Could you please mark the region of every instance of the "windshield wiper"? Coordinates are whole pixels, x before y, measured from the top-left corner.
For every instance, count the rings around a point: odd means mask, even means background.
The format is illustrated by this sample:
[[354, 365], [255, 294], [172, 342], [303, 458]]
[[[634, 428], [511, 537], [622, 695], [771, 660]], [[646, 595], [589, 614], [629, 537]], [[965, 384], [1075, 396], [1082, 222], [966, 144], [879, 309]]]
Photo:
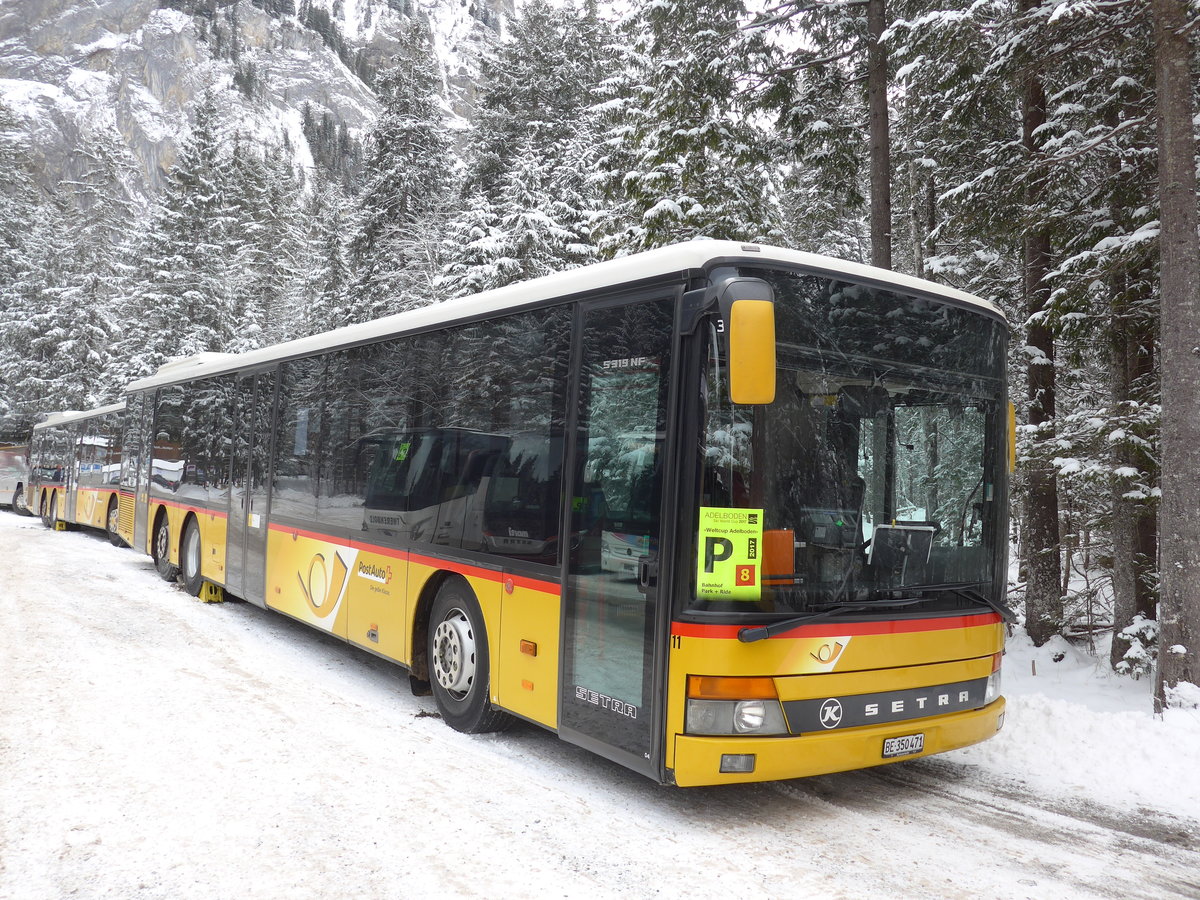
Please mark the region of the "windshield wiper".
[[882, 607], [910, 606], [925, 601], [921, 598], [906, 599], [847, 604], [840, 604], [818, 612], [790, 618], [765, 625], [742, 627], [737, 634], [738, 640], [747, 643], [766, 639], [805, 623], [845, 612], [857, 612], [873, 610]]
[[960, 582], [952, 583], [905, 585], [903, 591], [919, 591], [935, 593], [955, 592], [969, 600], [990, 608], [997, 612], [1006, 622], [1014, 625], [1017, 621], [1017, 616], [1010, 608], [1001, 601], [995, 601], [988, 597], [984, 592], [977, 589], [979, 585], [987, 584], [987, 582]]

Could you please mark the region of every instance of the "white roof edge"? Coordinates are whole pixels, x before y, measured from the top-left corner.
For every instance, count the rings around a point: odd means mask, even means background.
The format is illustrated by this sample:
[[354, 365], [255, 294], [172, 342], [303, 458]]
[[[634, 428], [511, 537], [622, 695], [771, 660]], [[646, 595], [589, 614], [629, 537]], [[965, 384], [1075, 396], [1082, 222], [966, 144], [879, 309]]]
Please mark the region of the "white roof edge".
[[57, 425], [70, 423], [101, 415], [122, 411], [126, 408], [126, 402], [123, 400], [116, 403], [89, 410], [69, 410], [59, 411], [48, 415], [46, 419], [34, 425], [34, 430]]
[[303, 356], [347, 345], [362, 343], [449, 322], [489, 314], [498, 314], [549, 299], [704, 268], [725, 260], [761, 265], [781, 264], [840, 274], [851, 280], [863, 280], [893, 285], [901, 290], [922, 292], [975, 307], [1003, 317], [1003, 313], [997, 305], [958, 289], [884, 269], [797, 250], [729, 241], [692, 240], [521, 282], [493, 290], [424, 307], [239, 354], [220, 353], [202, 354], [168, 362], [155, 374], [132, 381], [125, 390], [134, 391], [172, 383], [186, 370], [188, 379], [266, 364], [281, 359]]
[[175, 373], [181, 370], [198, 366], [203, 364], [223, 362], [236, 357], [239, 354], [224, 352], [207, 351], [189, 356], [173, 358], [164, 363], [157, 369], [155, 376]]

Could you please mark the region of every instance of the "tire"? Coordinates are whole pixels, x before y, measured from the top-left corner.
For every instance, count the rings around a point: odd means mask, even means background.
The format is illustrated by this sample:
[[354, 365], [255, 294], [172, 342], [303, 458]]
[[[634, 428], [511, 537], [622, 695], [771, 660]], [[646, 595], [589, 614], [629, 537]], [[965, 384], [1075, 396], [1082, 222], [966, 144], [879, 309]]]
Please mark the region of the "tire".
[[56, 505], [56, 498], [51, 495], [43, 494], [41, 498], [39, 510], [41, 521], [46, 528], [53, 528], [55, 523], [55, 515], [52, 511]]
[[24, 516], [31, 516], [32, 514], [26, 501], [25, 491], [22, 487], [18, 487], [14, 493], [12, 501], [12, 510], [19, 515]]
[[120, 536], [119, 531], [119, 508], [117, 503], [113, 500], [109, 505], [106, 517], [106, 532], [109, 542], [115, 546], [122, 546], [124, 542]]
[[172, 582], [176, 581], [179, 573], [179, 568], [170, 562], [169, 556], [170, 542], [169, 522], [167, 516], [161, 516], [155, 529], [152, 547], [154, 561], [157, 572], [165, 581]]
[[185, 589], [193, 596], [199, 596], [204, 583], [201, 573], [202, 546], [199, 527], [195, 519], [189, 519], [185, 527], [180, 549], [181, 572]]
[[490, 669], [487, 637], [482, 612], [470, 588], [458, 579], [452, 579], [441, 587], [433, 602], [427, 641], [431, 688], [435, 700], [445, 722], [456, 730], [465, 733], [479, 733], [503, 730], [513, 724], [510, 716], [491, 707], [489, 695]]

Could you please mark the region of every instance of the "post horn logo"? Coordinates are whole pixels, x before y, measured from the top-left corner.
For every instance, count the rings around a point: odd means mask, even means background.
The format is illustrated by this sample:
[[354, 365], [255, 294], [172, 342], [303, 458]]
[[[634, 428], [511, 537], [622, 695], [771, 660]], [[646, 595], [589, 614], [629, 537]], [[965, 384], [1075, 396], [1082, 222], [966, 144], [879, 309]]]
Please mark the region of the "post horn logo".
[[297, 577], [303, 594], [312, 613], [321, 619], [327, 617], [336, 609], [349, 573], [346, 564], [335, 551], [332, 560], [332, 573], [322, 553], [316, 553], [310, 562], [307, 575], [297, 571]]

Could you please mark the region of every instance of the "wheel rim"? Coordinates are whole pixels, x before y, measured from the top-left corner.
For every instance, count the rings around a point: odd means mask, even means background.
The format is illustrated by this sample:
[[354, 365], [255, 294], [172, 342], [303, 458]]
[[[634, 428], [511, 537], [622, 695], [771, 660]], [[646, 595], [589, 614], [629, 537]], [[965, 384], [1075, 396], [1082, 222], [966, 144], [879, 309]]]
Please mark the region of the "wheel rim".
[[199, 575], [200, 561], [200, 543], [198, 531], [193, 527], [188, 533], [185, 543], [184, 557], [185, 578], [192, 579]]
[[459, 700], [471, 690], [476, 671], [476, 648], [471, 624], [462, 609], [453, 609], [437, 626], [434, 633], [432, 666], [437, 683], [455, 698]]
[[116, 534], [118, 529], [118, 522], [119, 516], [117, 508], [115, 506], [109, 509], [107, 523], [108, 531], [112, 534]]
[[166, 562], [169, 549], [169, 534], [165, 524], [157, 530], [155, 538], [155, 547], [157, 560]]
[[20, 511], [27, 511], [27, 505], [24, 492], [23, 490], [18, 490], [14, 496], [14, 506]]

